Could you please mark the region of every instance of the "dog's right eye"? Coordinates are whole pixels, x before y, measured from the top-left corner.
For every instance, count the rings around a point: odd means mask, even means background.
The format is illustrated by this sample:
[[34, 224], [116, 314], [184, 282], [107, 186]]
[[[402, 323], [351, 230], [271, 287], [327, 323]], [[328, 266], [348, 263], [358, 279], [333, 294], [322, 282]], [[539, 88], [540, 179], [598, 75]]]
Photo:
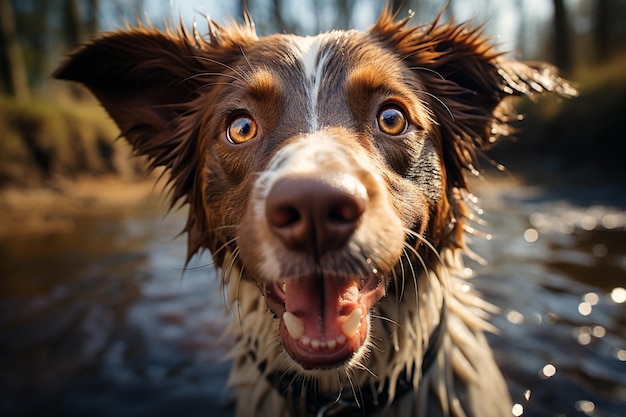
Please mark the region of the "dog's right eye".
[[227, 129], [227, 139], [234, 144], [242, 144], [256, 137], [258, 129], [256, 122], [250, 117], [246, 115], [239, 115], [230, 122]]
[[405, 132], [408, 125], [407, 119], [403, 111], [396, 106], [385, 106], [379, 113], [377, 117], [378, 128], [384, 133], [393, 136], [397, 136]]

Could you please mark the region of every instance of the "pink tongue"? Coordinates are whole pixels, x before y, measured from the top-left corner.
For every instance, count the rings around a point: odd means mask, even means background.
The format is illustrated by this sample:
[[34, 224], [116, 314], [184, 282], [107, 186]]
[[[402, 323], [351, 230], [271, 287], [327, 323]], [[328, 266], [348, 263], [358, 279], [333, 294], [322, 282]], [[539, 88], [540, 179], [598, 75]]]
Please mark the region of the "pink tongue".
[[326, 277], [315, 276], [310, 277], [286, 280], [286, 294], [285, 309], [304, 321], [304, 334], [312, 339], [333, 339], [341, 334], [341, 326], [337, 319], [341, 316], [347, 316], [358, 307], [359, 295], [358, 285], [354, 280], [335, 277]]

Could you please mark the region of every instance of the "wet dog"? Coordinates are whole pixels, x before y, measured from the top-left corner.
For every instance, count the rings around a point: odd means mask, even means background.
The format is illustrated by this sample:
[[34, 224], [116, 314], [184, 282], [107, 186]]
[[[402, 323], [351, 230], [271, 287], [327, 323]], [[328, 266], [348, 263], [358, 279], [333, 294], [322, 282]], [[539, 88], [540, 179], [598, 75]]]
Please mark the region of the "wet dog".
[[152, 167], [165, 167], [169, 174], [173, 201], [189, 205], [187, 226], [189, 258], [202, 249], [209, 249], [228, 289], [235, 316], [232, 327], [236, 340], [229, 384], [237, 393], [237, 413], [241, 416], [377, 415], [502, 417], [511, 414], [512, 401], [483, 334], [490, 307], [468, 285], [461, 255], [469, 253], [463, 240], [473, 213], [466, 173], [474, 170], [475, 156], [508, 132], [513, 112], [504, 99], [517, 95], [532, 95], [549, 91], [568, 96], [576, 92], [547, 65], [526, 64], [501, 56], [475, 27], [441, 23], [415, 27], [386, 11], [368, 31], [334, 31], [310, 37], [281, 34], [258, 38], [251, 24], [222, 26], [210, 21], [207, 36], [181, 29], [164, 32], [145, 26], [104, 34], [78, 48], [55, 74], [58, 78], [82, 82], [96, 95], [137, 153], [148, 157]]

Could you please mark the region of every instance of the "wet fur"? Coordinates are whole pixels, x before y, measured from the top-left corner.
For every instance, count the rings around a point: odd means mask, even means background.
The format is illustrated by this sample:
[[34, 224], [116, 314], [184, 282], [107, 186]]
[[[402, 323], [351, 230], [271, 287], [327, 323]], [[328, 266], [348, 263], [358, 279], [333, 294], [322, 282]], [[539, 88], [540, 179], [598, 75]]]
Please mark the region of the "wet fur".
[[[241, 251], [255, 261], [254, 247], [263, 244], [263, 234], [251, 235], [250, 249], [245, 247], [238, 230], [254, 229], [253, 215], [244, 210], [254, 199], [255, 181], [283, 146], [297, 142], [299, 126], [294, 126], [272, 105], [259, 106], [260, 118], [277, 133], [262, 145], [242, 147], [236, 152], [223, 138], [226, 123], [221, 116], [237, 106], [237, 89], [245, 85], [249, 95], [260, 103], [286, 102], [283, 109], [303, 108], [296, 95], [281, 94], [285, 87], [259, 69], [270, 68], [289, 80], [289, 70], [274, 65], [294, 59], [290, 35], [274, 35], [259, 39], [250, 23], [223, 27], [210, 20], [208, 36], [188, 32], [183, 28], [163, 33], [147, 25], [102, 35], [80, 47], [57, 71], [56, 77], [84, 83], [101, 101], [137, 154], [148, 156], [152, 168], [165, 167], [170, 178], [172, 206], [178, 203], [190, 206], [185, 230], [188, 236], [188, 259], [202, 249], [210, 250], [229, 294], [234, 318], [231, 330], [237, 341], [231, 353], [233, 365], [229, 383], [237, 393], [237, 415], [301, 415], [301, 410], [290, 410], [298, 401], [288, 401], [266, 379], [278, 372], [329, 397], [338, 396], [357, 401], [363, 390], [384, 386], [389, 390], [389, 404], [366, 415], [387, 415], [500, 417], [512, 413], [506, 386], [482, 332], [491, 328], [486, 320], [491, 309], [468, 285], [461, 255], [469, 253], [463, 238], [473, 217], [473, 199], [467, 187], [466, 172], [475, 172], [476, 156], [510, 131], [508, 122], [516, 116], [504, 99], [518, 95], [532, 95], [549, 91], [568, 96], [576, 93], [552, 68], [541, 64], [525, 64], [501, 56], [476, 27], [440, 23], [410, 28], [408, 19], [398, 20], [388, 11], [366, 32], [331, 32], [347, 56], [370, 53], [371, 66], [354, 78], [357, 85], [348, 85], [350, 112], [341, 104], [329, 104], [336, 113], [319, 116], [344, 121], [355, 115], [354, 125], [367, 124], [368, 108], [359, 109], [392, 63], [398, 76], [398, 87], [417, 95], [424, 110], [417, 117], [422, 131], [419, 137], [433, 147], [432, 156], [418, 163], [407, 162], [413, 145], [381, 141], [374, 147], [366, 141], [349, 143], [348, 149], [363, 146], [364, 167], [379, 172], [393, 210], [403, 225], [406, 237], [400, 258], [386, 267], [389, 293], [373, 308], [366, 350], [334, 370], [302, 370], [279, 345], [278, 322], [269, 311], [255, 276], [261, 262], [246, 262]], [[415, 390], [394, 402], [396, 380], [404, 370], [419, 370], [429, 339], [438, 322], [443, 301], [448, 309], [446, 332], [435, 363], [425, 376], [418, 371], [409, 374]], [[323, 133], [348, 138], [353, 130], [340, 128]], [[333, 85], [320, 85], [320, 91], [332, 91]], [[384, 226], [385, 218], [370, 220]]]

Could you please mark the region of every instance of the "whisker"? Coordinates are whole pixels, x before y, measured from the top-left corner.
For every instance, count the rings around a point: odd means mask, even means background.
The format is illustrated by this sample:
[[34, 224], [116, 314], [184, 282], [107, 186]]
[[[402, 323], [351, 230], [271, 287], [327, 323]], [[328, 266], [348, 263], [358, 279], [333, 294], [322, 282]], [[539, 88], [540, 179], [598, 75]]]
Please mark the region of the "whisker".
[[[407, 244], [404, 249], [409, 249], [415, 256], [415, 257], [420, 263], [424, 272], [427, 273], [428, 269], [422, 257], [416, 249]], [[407, 257], [408, 262], [411, 266], [411, 270], [413, 271], [412, 277], [414, 285], [415, 299], [417, 303], [419, 300], [419, 293], [417, 280], [418, 278], [414, 271], [412, 264], [413, 264], [408, 256]]]
[[361, 404], [359, 400], [362, 394], [359, 386], [358, 389], [359, 393], [357, 395], [357, 390], [350, 374], [352, 370], [351, 368], [346, 368], [346, 377], [350, 385], [353, 395], [354, 400], [356, 404], [360, 409], [361, 405]]
[[[425, 67], [417, 66], [413, 67], [409, 67], [410, 70], [426, 71], [432, 73], [438, 77], [443, 81], [445, 82], [446, 80], [443, 75], [439, 72], [433, 69]], [[406, 59], [410, 57], [412, 55], [407, 55], [407, 56], [403, 58]]]
[[[218, 76], [222, 76], [230, 78], [236, 81], [240, 81], [242, 80], [238, 77], [227, 73], [213, 72], [201, 72], [203, 73], [199, 73], [192, 75], [191, 75], [182, 80], [178, 83], [179, 85], [187, 81], [202, 77]], [[228, 82], [223, 84], [228, 85]]]
[[397, 326], [398, 327], [403, 327], [399, 323], [392, 319], [387, 317], [371, 313], [370, 312], [370, 316], [373, 318], [374, 318], [388, 322]]
[[337, 385], [338, 389], [337, 396], [334, 401], [334, 403], [335, 403], [339, 402], [343, 393], [343, 384], [341, 378], [341, 376], [339, 370], [340, 368], [338, 367], [334, 370], [336, 371], [337, 381]]
[[212, 252], [213, 256], [214, 256], [218, 255], [221, 251], [229, 248], [231, 244], [238, 240], [238, 237], [233, 237], [233, 238], [227, 241], [214, 251]]
[[248, 65], [248, 66], [253, 73], [254, 71], [254, 69], [250, 61], [249, 61], [243, 48], [244, 47], [240, 45], [239, 48], [241, 53], [245, 60]]
[[358, 361], [355, 365], [356, 368], [367, 372], [368, 373], [374, 378], [376, 379], [378, 378], [376, 374], [370, 369], [365, 365], [359, 362]]
[[241, 77], [237, 80], [244, 81], [244, 83], [247, 77], [246, 74], [239, 69], [236, 68], [224, 63], [207, 57], [201, 56], [196, 56], [195, 58], [199, 60], [208, 62], [219, 65], [229, 70], [230, 70]]

